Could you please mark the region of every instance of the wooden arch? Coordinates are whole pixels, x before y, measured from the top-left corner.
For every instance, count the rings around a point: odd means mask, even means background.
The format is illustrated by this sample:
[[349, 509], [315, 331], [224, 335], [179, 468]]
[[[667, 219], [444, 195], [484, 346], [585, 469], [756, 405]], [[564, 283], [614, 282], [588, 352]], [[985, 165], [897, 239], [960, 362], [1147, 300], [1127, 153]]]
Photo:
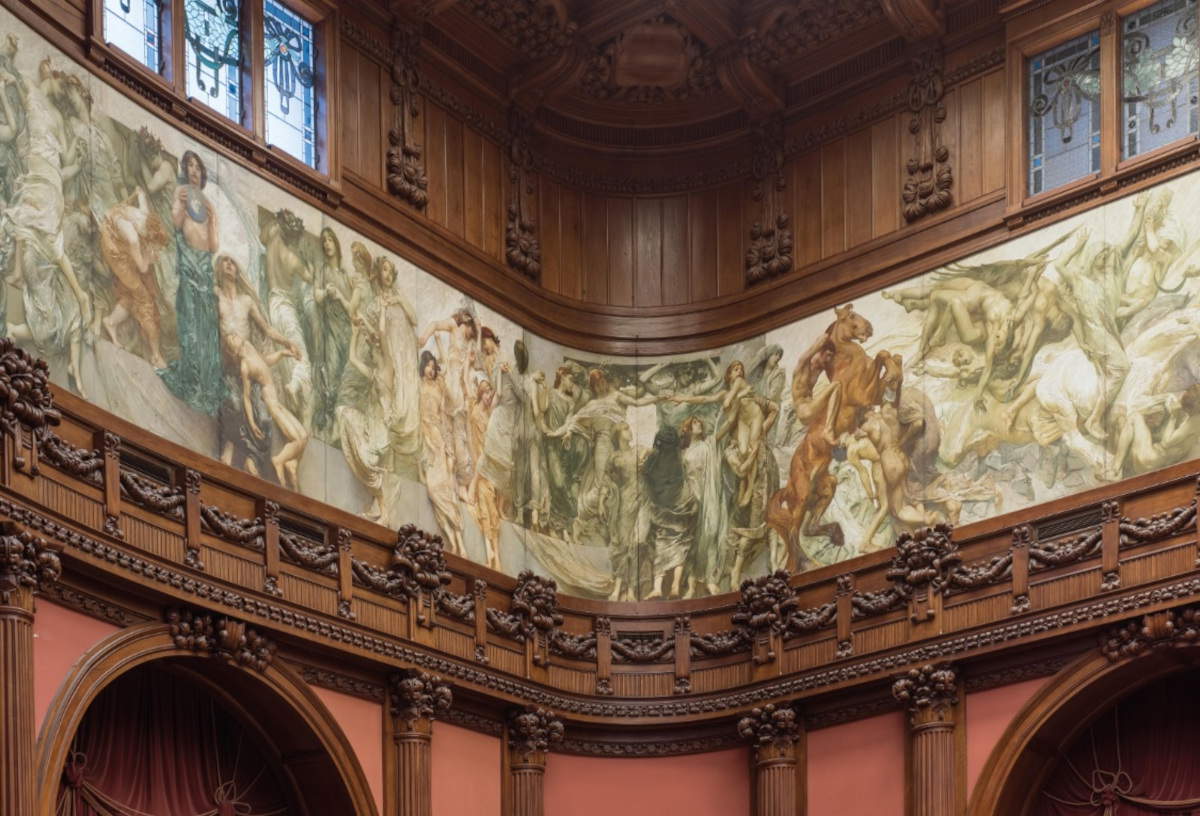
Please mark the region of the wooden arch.
[[975, 785], [967, 812], [969, 816], [1021, 815], [1025, 813], [1062, 751], [1104, 711], [1139, 688], [1175, 673], [1196, 668], [1200, 663], [1200, 648], [1162, 648], [1135, 659], [1113, 663], [1097, 651], [1091, 652], [1065, 667], [1031, 698], [1011, 722], [990, 754]]
[[[151, 623], [126, 628], [100, 641], [77, 662], [51, 702], [39, 734], [37, 744], [37, 816], [52, 816], [57, 788], [74, 736], [88, 709], [100, 692], [118, 677], [148, 663], [172, 659], [183, 664], [212, 686], [238, 690], [254, 699], [239, 701], [244, 712], [258, 711], [259, 717], [249, 714], [250, 724], [259, 728], [272, 745], [288, 744], [285, 769], [302, 794], [321, 791], [322, 787], [339, 782], [355, 816], [378, 816], [372, 792], [352, 747], [336, 721], [305, 681], [284, 662], [276, 658], [262, 671], [176, 647], [165, 624]], [[270, 723], [270, 732], [261, 729], [260, 719]], [[231, 693], [225, 695], [230, 700], [237, 700]]]

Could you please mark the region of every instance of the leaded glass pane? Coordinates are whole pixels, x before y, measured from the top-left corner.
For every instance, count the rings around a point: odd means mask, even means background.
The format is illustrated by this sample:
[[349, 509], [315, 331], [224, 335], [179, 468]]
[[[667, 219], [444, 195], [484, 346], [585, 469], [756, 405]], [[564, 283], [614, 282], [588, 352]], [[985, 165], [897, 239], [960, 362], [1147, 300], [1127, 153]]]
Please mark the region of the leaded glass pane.
[[158, 0], [104, 0], [103, 11], [103, 27], [105, 40], [133, 57], [155, 72], [160, 72], [160, 10]]
[[1029, 59], [1027, 67], [1030, 106], [1028, 124], [1028, 188], [1031, 195], [1049, 190], [1099, 171], [1100, 167], [1100, 38], [1097, 30], [1063, 43]]
[[186, 91], [189, 96], [201, 101], [232, 120], [241, 123], [241, 41], [239, 0], [184, 0], [184, 13], [186, 77]]
[[315, 128], [316, 124], [316, 95], [314, 87], [314, 29], [311, 23], [274, 0], [264, 0], [264, 33], [266, 136], [268, 143], [285, 151], [310, 166], [316, 166]]
[[1197, 56], [1197, 17], [1196, 0], [1163, 0], [1123, 19], [1123, 154], [1127, 159], [1197, 132], [1197, 97], [1200, 90]]

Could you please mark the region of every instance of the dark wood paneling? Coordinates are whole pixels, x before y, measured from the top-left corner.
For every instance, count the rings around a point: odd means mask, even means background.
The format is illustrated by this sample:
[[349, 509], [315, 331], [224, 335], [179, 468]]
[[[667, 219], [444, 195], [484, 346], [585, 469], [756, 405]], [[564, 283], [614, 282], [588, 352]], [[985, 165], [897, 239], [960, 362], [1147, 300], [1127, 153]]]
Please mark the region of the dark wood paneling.
[[484, 249], [484, 217], [487, 210], [485, 202], [485, 180], [483, 172], [483, 139], [474, 129], [463, 127], [463, 150], [462, 173], [464, 212], [464, 226], [463, 235], [466, 241], [476, 247]]
[[608, 251], [609, 263], [608, 304], [629, 306], [633, 305], [634, 242], [633, 235], [633, 211], [632, 200], [627, 198], [609, 198], [607, 202], [608, 224]]
[[803, 266], [822, 259], [822, 198], [820, 151], [807, 151], [791, 163], [792, 210], [795, 233], [796, 257], [797, 265]]
[[900, 119], [896, 116], [891, 116], [872, 126], [872, 237], [879, 237], [890, 233], [899, 228], [901, 219], [900, 204], [901, 175], [903, 171], [899, 153]]
[[559, 192], [560, 209], [559, 218], [561, 272], [558, 292], [563, 295], [575, 299], [580, 299], [584, 274], [582, 198], [579, 191], [566, 187], [560, 187]]
[[440, 163], [446, 176], [445, 187], [446, 202], [445, 225], [454, 235], [464, 236], [464, 204], [465, 186], [463, 149], [464, 151], [463, 123], [448, 115], [444, 121], [445, 142], [443, 147], [444, 160]]
[[543, 287], [552, 292], [561, 293], [560, 285], [562, 265], [560, 233], [559, 186], [555, 183], [542, 178], [539, 187], [539, 207], [537, 219], [537, 232], [542, 252], [542, 272], [541, 283]]
[[985, 160], [983, 144], [982, 102], [981, 97], [982, 85], [980, 80], [973, 80], [963, 85], [958, 91], [959, 112], [958, 123], [958, 144], [960, 148], [953, 160], [957, 162], [956, 175], [959, 182], [957, 200], [961, 202], [972, 201], [983, 193], [983, 167]]
[[344, 166], [375, 186], [382, 187], [384, 152], [381, 139], [384, 126], [381, 116], [380, 69], [377, 63], [347, 43], [342, 43], [343, 60], [342, 64], [340, 98], [343, 109], [340, 119], [341, 127], [341, 154]]
[[482, 189], [483, 211], [481, 218], [483, 226], [483, 249], [489, 255], [503, 262], [503, 226], [505, 222], [505, 206], [503, 192], [503, 177], [504, 173], [502, 153], [498, 145], [488, 139], [481, 139], [481, 169], [482, 179], [480, 183]]
[[690, 257], [691, 301], [701, 301], [716, 297], [718, 290], [718, 196], [715, 190], [688, 195], [688, 218]]
[[608, 219], [607, 202], [597, 197], [584, 195], [581, 201], [583, 221], [583, 255], [581, 269], [583, 283], [581, 297], [586, 303], [608, 303], [608, 277], [609, 263], [608, 240]]
[[635, 219], [634, 224], [635, 256], [634, 293], [634, 304], [638, 306], [656, 306], [662, 304], [662, 270], [664, 241], [668, 238], [663, 228], [662, 200], [657, 198], [643, 198], [634, 200]]
[[692, 298], [690, 291], [690, 276], [689, 196], [666, 198], [662, 203], [662, 303], [669, 305], [688, 303]]
[[872, 129], [866, 128], [851, 134], [846, 141], [846, 233], [848, 245], [855, 246], [871, 240], [873, 232], [873, 201], [871, 197], [873, 186], [873, 166]]
[[982, 118], [984, 134], [983, 140], [984, 150], [987, 157], [983, 170], [983, 191], [988, 193], [1003, 189], [1006, 163], [1006, 150], [1005, 71], [999, 70], [985, 75], [982, 81]]
[[424, 215], [437, 224], [445, 226], [447, 213], [447, 190], [446, 121], [447, 113], [438, 104], [426, 103], [423, 117], [424, 127], [426, 168], [428, 179], [428, 203]]
[[846, 204], [847, 198], [845, 156], [845, 139], [839, 139], [821, 147], [821, 197], [819, 203], [822, 219], [822, 248], [824, 258], [836, 254], [846, 249]]
[[717, 213], [718, 219], [718, 295], [724, 295], [740, 291], [744, 284], [744, 261], [742, 219], [741, 213], [744, 195], [743, 185], [735, 183], [720, 188], [719, 193]]

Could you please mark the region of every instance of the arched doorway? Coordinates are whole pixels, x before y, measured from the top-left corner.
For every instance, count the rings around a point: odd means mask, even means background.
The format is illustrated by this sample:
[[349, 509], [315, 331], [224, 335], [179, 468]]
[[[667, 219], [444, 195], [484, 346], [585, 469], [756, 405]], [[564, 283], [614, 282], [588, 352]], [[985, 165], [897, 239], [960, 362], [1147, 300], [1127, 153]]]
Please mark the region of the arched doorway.
[[1152, 650], [1141, 657], [1112, 662], [1094, 651], [1061, 671], [1031, 699], [1011, 723], [991, 753], [972, 794], [968, 813], [972, 816], [1144, 816], [1200, 813], [1200, 704], [1193, 690], [1200, 681], [1200, 649], [1171, 647]]
[[360, 766], [336, 722], [303, 680], [278, 658], [260, 670], [177, 648], [163, 624], [148, 624], [120, 631], [95, 646], [76, 665], [51, 704], [38, 739], [38, 814], [47, 816], [375, 816], [376, 808]]

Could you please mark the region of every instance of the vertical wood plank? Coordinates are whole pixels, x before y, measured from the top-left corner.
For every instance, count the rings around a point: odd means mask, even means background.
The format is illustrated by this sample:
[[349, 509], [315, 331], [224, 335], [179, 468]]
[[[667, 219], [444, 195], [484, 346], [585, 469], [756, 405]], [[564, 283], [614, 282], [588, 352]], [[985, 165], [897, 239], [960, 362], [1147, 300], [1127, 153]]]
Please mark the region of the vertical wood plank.
[[484, 204], [482, 162], [482, 138], [473, 128], [463, 127], [463, 157], [464, 225], [463, 235], [467, 242], [476, 247], [483, 248], [483, 224]]
[[718, 190], [717, 216], [718, 220], [718, 296], [742, 290], [744, 284], [743, 217], [742, 211], [743, 195], [742, 183], [738, 182], [726, 185]]
[[951, 189], [952, 197], [950, 206], [951, 210], [966, 200], [963, 196], [963, 191], [961, 187], [961, 165], [955, 163], [962, 154], [959, 127], [962, 103], [961, 88], [947, 89], [944, 100], [946, 111], [946, 117], [941, 130], [943, 144], [948, 148], [951, 166], [954, 177]]
[[959, 87], [959, 150], [957, 155], [953, 154], [950, 159], [958, 189], [955, 203], [964, 203], [973, 200], [981, 195], [983, 185], [982, 170], [985, 159], [983, 152], [982, 98], [982, 79], [975, 79]]
[[500, 260], [503, 256], [503, 232], [506, 216], [505, 201], [503, 191], [503, 170], [502, 155], [499, 146], [484, 137], [481, 141], [481, 166], [483, 203], [482, 210], [483, 248], [491, 256]]
[[718, 292], [717, 277], [718, 260], [717, 256], [718, 236], [717, 210], [718, 196], [714, 189], [688, 195], [688, 226], [690, 249], [690, 275], [691, 297], [693, 301], [702, 301], [716, 297]]
[[542, 252], [542, 260], [541, 285], [549, 291], [560, 292], [560, 273], [561, 265], [559, 231], [559, 188], [557, 184], [549, 180], [544, 175], [539, 177], [539, 197], [537, 222], [536, 229]]
[[608, 198], [607, 202], [608, 216], [608, 257], [609, 263], [608, 302], [613, 305], [633, 306], [633, 275], [634, 271], [633, 248], [633, 210], [631, 198]]
[[872, 233], [875, 238], [899, 229], [901, 214], [900, 187], [903, 170], [899, 147], [901, 136], [899, 116], [892, 116], [872, 126], [872, 208], [873, 212]]
[[1005, 183], [1006, 153], [1006, 137], [1005, 74], [1003, 70], [996, 70], [982, 77], [982, 105], [983, 149], [987, 158], [983, 165], [982, 192], [986, 194], [1003, 188]]
[[447, 178], [445, 162], [445, 147], [446, 113], [439, 105], [426, 102], [424, 109], [424, 150], [425, 167], [428, 180], [428, 202], [425, 213], [428, 218], [439, 225], [446, 225], [447, 207]]
[[655, 306], [662, 304], [662, 272], [664, 232], [663, 227], [662, 200], [658, 198], [640, 198], [634, 200], [635, 226], [634, 304], [640, 306]]
[[846, 144], [846, 182], [849, 193], [846, 210], [847, 229], [847, 246], [852, 247], [869, 241], [872, 236], [873, 225], [872, 221], [873, 207], [866, 206], [866, 191], [872, 189], [872, 168], [873, 158], [871, 140], [872, 133], [868, 127], [847, 136]]
[[564, 186], [559, 189], [560, 265], [560, 292], [565, 296], [577, 299], [581, 298], [583, 270], [581, 195], [578, 191]]
[[582, 201], [583, 225], [582, 291], [580, 296], [585, 302], [596, 303], [608, 303], [608, 223], [607, 202], [601, 197], [584, 193]]
[[455, 235], [464, 236], [464, 194], [464, 163], [463, 150], [464, 146], [463, 125], [456, 117], [446, 115], [444, 122], [445, 135], [444, 148], [444, 163], [446, 175], [446, 226]]
[[688, 207], [688, 196], [678, 196], [662, 200], [662, 303], [670, 305], [687, 303], [691, 301], [690, 282]]
[[341, 80], [339, 95], [341, 109], [338, 113], [340, 120], [340, 150], [343, 167], [361, 175], [365, 175], [361, 139], [362, 133], [358, 123], [360, 116], [360, 79], [362, 56], [358, 50], [344, 41], [341, 45], [342, 62], [340, 74]]
[[796, 261], [798, 267], [819, 261], [822, 256], [822, 229], [821, 156], [819, 151], [813, 150], [800, 156], [793, 162], [790, 188], [792, 192]]
[[382, 104], [380, 67], [367, 57], [360, 54], [358, 76], [359, 105], [357, 110], [358, 140], [361, 155], [360, 164], [362, 177], [376, 186], [382, 188], [384, 176], [386, 133], [391, 123], [392, 110], [390, 104]]
[[820, 204], [822, 223], [822, 257], [826, 258], [846, 250], [846, 219], [845, 215], [847, 199], [846, 193], [845, 140], [840, 139], [821, 146], [821, 193]]

